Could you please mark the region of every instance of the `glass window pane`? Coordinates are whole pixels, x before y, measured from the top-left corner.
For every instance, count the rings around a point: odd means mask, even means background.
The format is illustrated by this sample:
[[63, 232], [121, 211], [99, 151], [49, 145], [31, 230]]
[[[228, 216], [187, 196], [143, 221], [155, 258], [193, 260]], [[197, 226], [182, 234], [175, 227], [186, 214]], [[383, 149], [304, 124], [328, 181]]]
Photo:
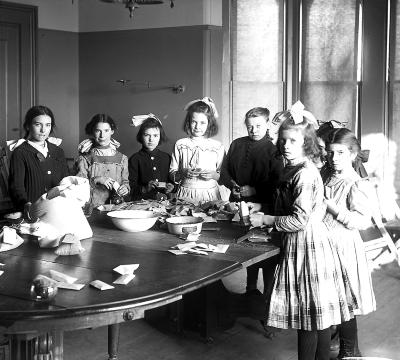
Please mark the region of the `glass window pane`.
[[233, 139], [248, 134], [243, 124], [245, 113], [250, 109], [257, 106], [268, 107], [272, 115], [276, 112], [282, 110], [283, 102], [283, 78], [282, 74], [283, 58], [283, 21], [284, 1], [280, 0], [232, 0], [231, 50], [232, 72], [232, 133]]
[[302, 17], [302, 52], [301, 75], [301, 99], [309, 110], [313, 112], [317, 118], [325, 121], [333, 118], [351, 124], [355, 117], [357, 100], [356, 96], [357, 74], [357, 57], [356, 53], [357, 45], [357, 1], [339, 0], [334, 1], [328, 0], [304, 0]]

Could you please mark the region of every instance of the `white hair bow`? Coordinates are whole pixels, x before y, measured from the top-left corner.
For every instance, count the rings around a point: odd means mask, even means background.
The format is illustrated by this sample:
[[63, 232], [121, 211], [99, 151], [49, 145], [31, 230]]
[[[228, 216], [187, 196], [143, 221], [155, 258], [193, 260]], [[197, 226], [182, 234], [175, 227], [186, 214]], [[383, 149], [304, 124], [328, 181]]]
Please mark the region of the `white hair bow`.
[[[19, 139], [17, 140], [10, 140], [6, 141], [7, 146], [8, 146], [10, 151], [12, 151], [14, 150], [26, 141], [28, 140], [24, 139]], [[62, 139], [53, 137], [48, 137], [47, 140], [49, 142], [57, 146], [58, 146], [62, 143]]]
[[210, 109], [214, 117], [217, 119], [219, 115], [214, 102], [210, 97], [203, 97], [202, 99], [198, 99], [191, 101], [185, 105], [184, 110], [187, 111], [191, 105], [192, 105], [198, 102], [201, 102], [207, 105]]
[[299, 124], [303, 122], [303, 119], [305, 119], [315, 127], [315, 129], [318, 129], [318, 122], [314, 115], [310, 112], [306, 110], [305, 111], [305, 106], [299, 101], [297, 101], [297, 102], [293, 104], [290, 110], [291, 115], [295, 124]]
[[[78, 145], [78, 149], [79, 153], [83, 154], [88, 153], [93, 146], [94, 144], [94, 140], [90, 139], [85, 139]], [[120, 143], [116, 140], [112, 138], [111, 137], [110, 146], [110, 147], [116, 150], [120, 145]]]
[[158, 117], [151, 113], [143, 115], [136, 115], [132, 116], [131, 122], [131, 126], [137, 127], [138, 126], [142, 125], [143, 122], [149, 118], [155, 119], [157, 121], [162, 125], [162, 123], [160, 119]]

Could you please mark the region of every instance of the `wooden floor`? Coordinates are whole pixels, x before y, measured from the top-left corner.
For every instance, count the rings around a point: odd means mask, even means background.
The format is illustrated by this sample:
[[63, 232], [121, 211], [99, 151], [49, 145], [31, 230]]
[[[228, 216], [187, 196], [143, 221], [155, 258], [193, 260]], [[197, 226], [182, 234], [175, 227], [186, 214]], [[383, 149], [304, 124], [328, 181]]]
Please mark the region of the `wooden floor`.
[[[215, 334], [213, 343], [204, 343], [195, 333], [187, 333], [183, 336], [161, 330], [143, 321], [124, 323], [121, 327], [119, 360], [198, 360], [202, 359], [213, 360], [262, 360], [292, 360], [297, 359], [296, 350], [296, 332], [291, 330], [280, 332], [278, 336], [271, 340], [265, 337], [257, 321], [241, 317], [231, 329]], [[400, 269], [396, 263], [389, 263], [373, 271], [373, 279], [378, 308], [376, 312], [367, 316], [358, 318], [360, 348], [364, 356], [386, 358], [394, 360], [400, 360]], [[107, 359], [107, 328], [98, 328], [96, 329], [65, 333], [65, 340], [64, 353], [67, 360], [77, 359], [94, 360]], [[224, 280], [225, 286], [232, 291], [244, 292], [245, 271], [240, 271]]]

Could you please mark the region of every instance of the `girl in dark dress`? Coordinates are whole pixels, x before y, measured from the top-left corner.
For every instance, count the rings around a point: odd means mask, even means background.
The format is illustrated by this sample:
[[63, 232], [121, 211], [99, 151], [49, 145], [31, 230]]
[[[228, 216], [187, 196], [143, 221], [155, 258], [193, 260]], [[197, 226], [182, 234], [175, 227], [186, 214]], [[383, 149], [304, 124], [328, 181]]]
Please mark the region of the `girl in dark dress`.
[[25, 132], [24, 138], [12, 143], [10, 146], [12, 153], [10, 160], [10, 169], [9, 182], [10, 196], [17, 211], [24, 211], [28, 216], [31, 204], [37, 200], [50, 189], [58, 185], [61, 180], [68, 175], [68, 168], [63, 150], [58, 146], [62, 140], [50, 137], [53, 132], [55, 125], [55, 121], [53, 113], [48, 107], [39, 105], [31, 108], [27, 111], [23, 125]]
[[139, 116], [132, 122], [136, 125], [141, 125], [136, 138], [138, 142], [142, 144], [141, 150], [131, 156], [128, 163], [129, 173], [129, 180], [131, 188], [131, 194], [132, 200], [149, 199], [160, 199], [173, 190], [174, 185], [168, 182], [171, 157], [170, 155], [158, 149], [159, 145], [166, 141], [166, 136], [160, 120], [154, 114], [150, 114], [144, 117]]

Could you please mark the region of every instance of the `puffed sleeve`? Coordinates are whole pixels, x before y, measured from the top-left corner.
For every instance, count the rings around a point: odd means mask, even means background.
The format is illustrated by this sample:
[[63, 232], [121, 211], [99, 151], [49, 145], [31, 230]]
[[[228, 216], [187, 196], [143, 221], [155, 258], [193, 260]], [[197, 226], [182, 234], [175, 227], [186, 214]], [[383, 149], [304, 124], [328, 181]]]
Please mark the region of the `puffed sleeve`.
[[129, 178], [128, 159], [126, 155], [123, 155], [122, 158], [122, 169], [121, 180], [121, 184], [119, 185], [124, 185], [128, 187], [129, 191], [130, 189]]
[[76, 176], [77, 176], [89, 179], [90, 181], [90, 163], [88, 158], [84, 155], [79, 155], [78, 159], [77, 159], [75, 164], [76, 170], [77, 171]]
[[10, 164], [9, 181], [9, 185], [10, 195], [14, 204], [17, 209], [21, 209], [28, 201], [27, 191], [26, 191], [24, 182], [26, 169], [24, 163], [23, 153], [19, 151], [15, 150], [11, 155]]
[[306, 226], [314, 207], [315, 201], [316, 186], [323, 186], [321, 178], [320, 184], [319, 184], [313, 173], [306, 169], [305, 167], [295, 174], [292, 181], [287, 184], [291, 187], [293, 202], [291, 209], [290, 214], [285, 216], [277, 216], [275, 220], [275, 227], [278, 231], [287, 232], [295, 232], [302, 231]]
[[372, 206], [368, 194], [373, 194], [374, 190], [368, 180], [359, 180], [352, 185], [347, 196], [347, 209], [341, 209], [338, 213], [336, 219], [350, 229], [356, 229], [360, 230], [365, 229], [371, 226]]
[[177, 142], [174, 147], [173, 154], [172, 152], [170, 166], [169, 171], [170, 179], [173, 181], [175, 181], [175, 174], [179, 172], [180, 166], [180, 158], [181, 156]]

